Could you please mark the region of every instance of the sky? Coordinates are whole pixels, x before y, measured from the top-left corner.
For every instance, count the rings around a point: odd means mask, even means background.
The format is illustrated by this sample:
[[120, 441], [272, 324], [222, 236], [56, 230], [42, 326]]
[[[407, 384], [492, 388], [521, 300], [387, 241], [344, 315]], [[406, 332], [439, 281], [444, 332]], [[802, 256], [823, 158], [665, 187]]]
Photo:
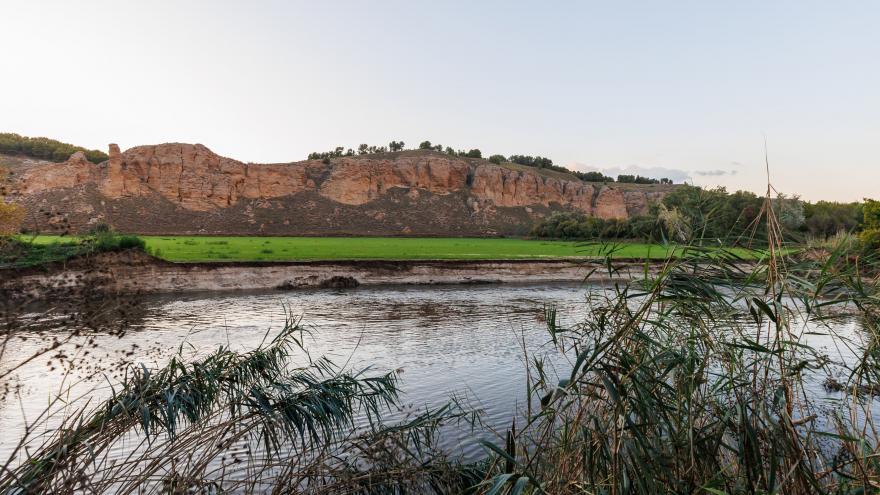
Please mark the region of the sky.
[[403, 140], [409, 148], [426, 139], [459, 149], [480, 148], [484, 154], [540, 154], [572, 169], [633, 173], [761, 193], [766, 190], [765, 143], [775, 189], [813, 200], [853, 201], [880, 195], [880, 2], [746, 1], [541, 2], [497, 1], [139, 1], [0, 1], [2, 61], [0, 65], [0, 131], [48, 137], [104, 151], [112, 141], [123, 147], [168, 142], [199, 142], [222, 155], [253, 162], [285, 162], [303, 159], [311, 151]]

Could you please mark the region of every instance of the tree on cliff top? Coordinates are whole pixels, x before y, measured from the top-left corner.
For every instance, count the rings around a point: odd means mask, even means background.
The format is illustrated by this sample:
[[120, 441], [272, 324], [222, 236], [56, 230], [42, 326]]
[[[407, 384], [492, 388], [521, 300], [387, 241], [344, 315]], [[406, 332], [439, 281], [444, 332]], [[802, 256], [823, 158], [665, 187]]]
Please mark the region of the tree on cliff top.
[[108, 159], [108, 155], [98, 150], [89, 150], [85, 148], [43, 137], [27, 137], [12, 133], [0, 133], [0, 153], [17, 154], [58, 162], [66, 161], [74, 152], [82, 151], [88, 160], [94, 163], [100, 163]]

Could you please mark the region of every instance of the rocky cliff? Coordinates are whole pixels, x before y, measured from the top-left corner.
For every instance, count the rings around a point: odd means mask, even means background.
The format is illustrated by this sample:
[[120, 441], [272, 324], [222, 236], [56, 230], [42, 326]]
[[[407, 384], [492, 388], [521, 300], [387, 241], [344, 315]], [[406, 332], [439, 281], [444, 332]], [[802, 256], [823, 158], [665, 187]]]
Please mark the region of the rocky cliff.
[[111, 144], [108, 161], [95, 166], [78, 152], [63, 164], [11, 159], [11, 198], [25, 205], [29, 213], [27, 228], [80, 231], [104, 222], [122, 231], [142, 233], [258, 234], [277, 235], [365, 234], [386, 235], [475, 235], [520, 234], [528, 231], [534, 221], [556, 210], [579, 211], [602, 218], [624, 218], [645, 212], [651, 203], [659, 200], [671, 186], [586, 183], [565, 174], [521, 167], [495, 165], [483, 160], [460, 158], [430, 151], [416, 151], [334, 158], [327, 163], [316, 160], [276, 164], [245, 163], [217, 155], [203, 145], [174, 143], [131, 148], [123, 152]]

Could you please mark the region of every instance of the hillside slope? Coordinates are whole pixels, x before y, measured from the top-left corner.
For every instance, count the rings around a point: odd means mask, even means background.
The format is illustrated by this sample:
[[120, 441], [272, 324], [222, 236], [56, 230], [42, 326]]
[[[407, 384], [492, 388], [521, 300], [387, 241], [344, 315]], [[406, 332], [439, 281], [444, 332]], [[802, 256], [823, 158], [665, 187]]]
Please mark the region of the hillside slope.
[[428, 150], [333, 158], [327, 163], [317, 160], [278, 164], [245, 163], [217, 155], [203, 145], [174, 143], [133, 147], [123, 153], [111, 144], [108, 161], [95, 165], [78, 152], [62, 164], [6, 156], [0, 158], [11, 169], [9, 198], [27, 207], [26, 229], [44, 231], [82, 231], [103, 222], [121, 231], [148, 234], [317, 235], [511, 235], [526, 233], [535, 221], [556, 210], [575, 210], [603, 218], [624, 218], [641, 213], [674, 186], [588, 183], [572, 178], [491, 164], [484, 160], [456, 157]]

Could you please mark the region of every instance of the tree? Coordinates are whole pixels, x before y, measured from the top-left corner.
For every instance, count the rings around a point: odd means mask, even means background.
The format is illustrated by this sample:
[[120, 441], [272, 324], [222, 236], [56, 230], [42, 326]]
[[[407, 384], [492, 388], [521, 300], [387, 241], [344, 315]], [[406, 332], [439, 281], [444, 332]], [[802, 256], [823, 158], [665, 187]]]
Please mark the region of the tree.
[[860, 235], [860, 239], [866, 249], [880, 249], [880, 201], [865, 198], [863, 208], [864, 230]]
[[402, 141], [396, 141], [392, 140], [389, 144], [388, 148], [389, 148], [391, 152], [400, 151], [404, 149], [404, 142]]
[[456, 155], [456, 152], [452, 147], [448, 146], [445, 149], [445, 153], [451, 155]]
[[419, 149], [424, 150], [429, 150], [433, 149], [432, 143], [427, 140], [422, 142], [419, 145]]
[[577, 172], [575, 175], [579, 178], [584, 181], [591, 182], [614, 182], [614, 179], [612, 177], [606, 176], [600, 172], [596, 171], [591, 171], [587, 172]]
[[491, 156], [490, 156], [488, 160], [493, 163], [496, 164], [500, 164], [508, 160], [502, 155], [496, 154]]
[[790, 198], [780, 194], [772, 203], [773, 210], [779, 222], [787, 232], [792, 232], [797, 231], [804, 225], [805, 219], [804, 208], [803, 203], [797, 195]]
[[369, 153], [369, 147], [367, 144], [363, 143], [358, 146], [358, 150], [357, 150], [359, 155], [364, 155]]
[[88, 160], [94, 163], [100, 163], [110, 158], [104, 153], [97, 150], [91, 150], [73, 145], [42, 137], [33, 138], [11, 133], [0, 133], [0, 153], [17, 154], [58, 162], [64, 161], [77, 151], [82, 151]]
[[481, 150], [477, 149], [472, 149], [463, 154], [465, 157], [472, 158], [482, 158]]

